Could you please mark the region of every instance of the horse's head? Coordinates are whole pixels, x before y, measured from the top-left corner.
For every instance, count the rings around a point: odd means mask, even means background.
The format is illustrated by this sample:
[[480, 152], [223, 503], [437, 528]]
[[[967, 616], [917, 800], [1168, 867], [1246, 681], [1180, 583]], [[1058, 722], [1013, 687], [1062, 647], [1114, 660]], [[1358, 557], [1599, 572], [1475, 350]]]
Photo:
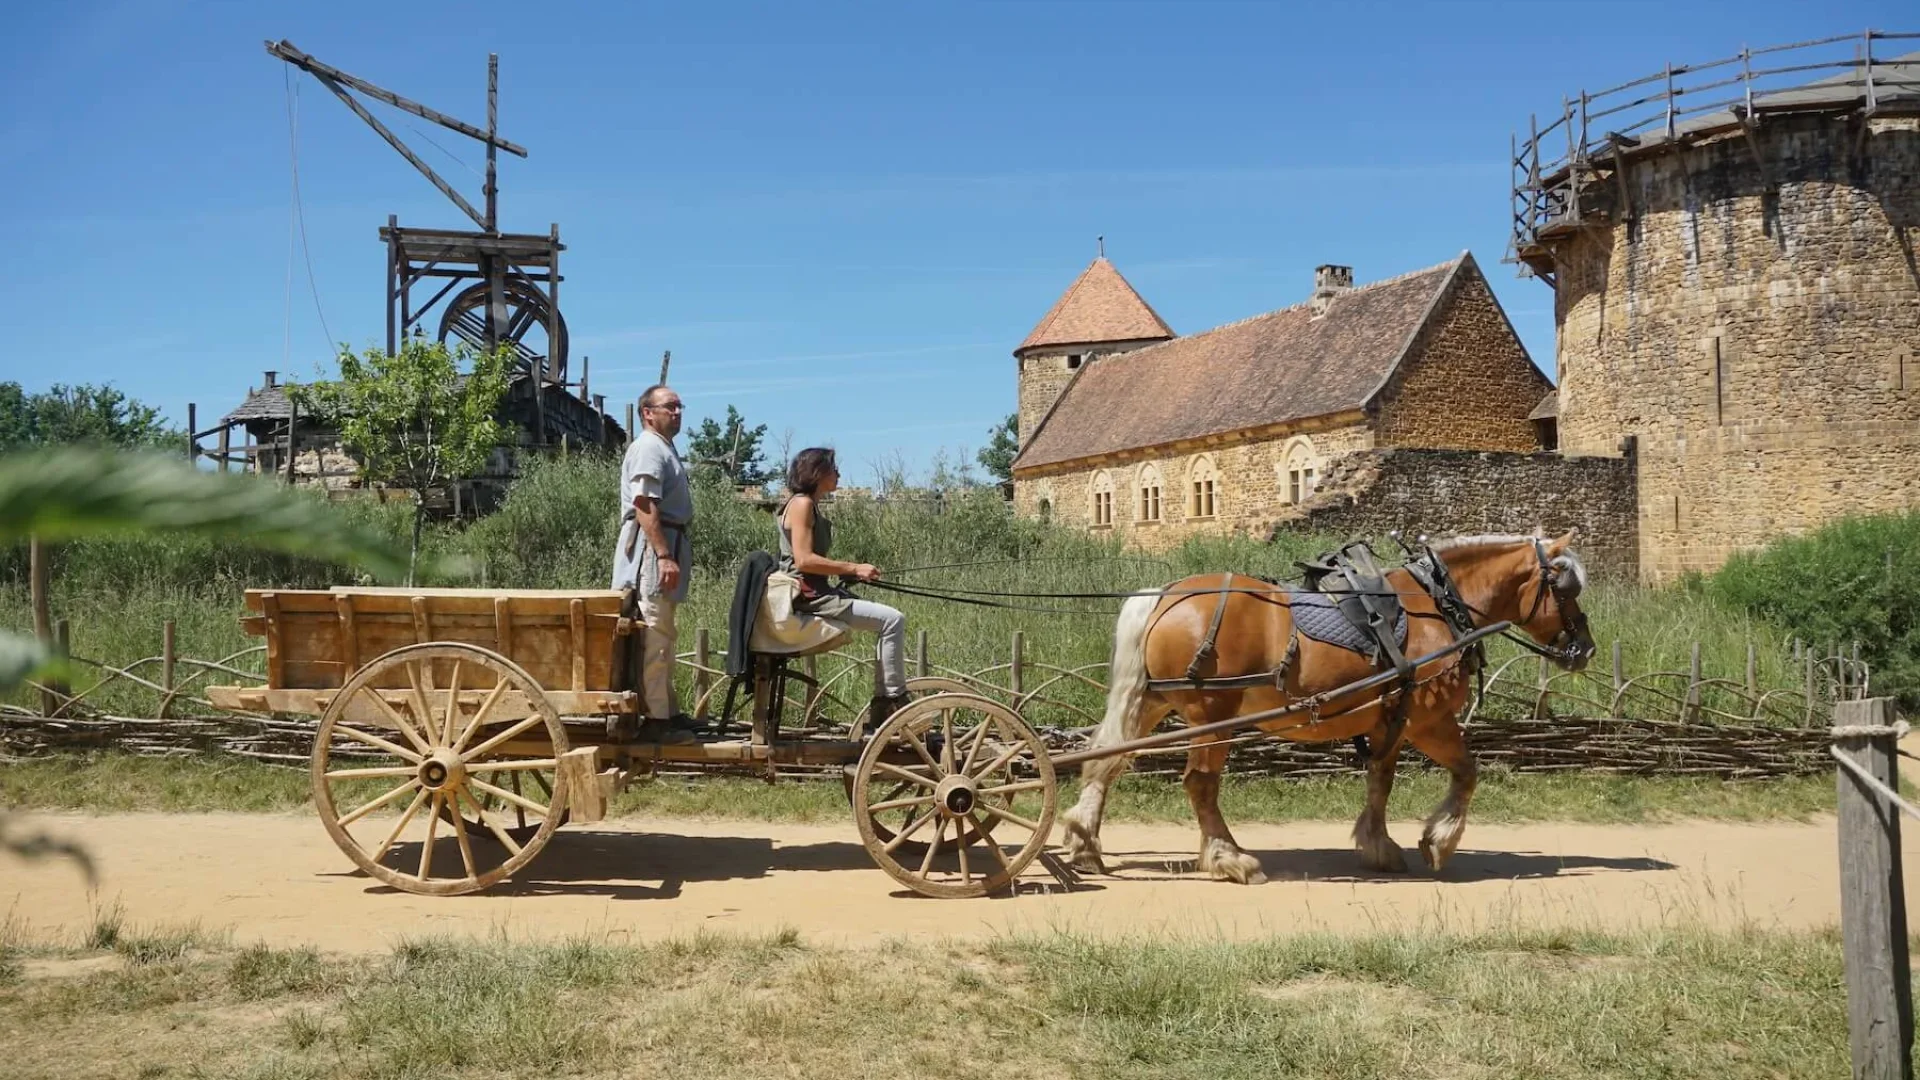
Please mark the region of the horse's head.
[[1516, 626], [1547, 649], [1551, 660], [1570, 671], [1583, 670], [1596, 651], [1587, 618], [1577, 602], [1587, 583], [1587, 571], [1570, 546], [1576, 531], [1570, 530], [1559, 538], [1531, 537], [1531, 564], [1521, 572], [1524, 579], [1518, 586]]

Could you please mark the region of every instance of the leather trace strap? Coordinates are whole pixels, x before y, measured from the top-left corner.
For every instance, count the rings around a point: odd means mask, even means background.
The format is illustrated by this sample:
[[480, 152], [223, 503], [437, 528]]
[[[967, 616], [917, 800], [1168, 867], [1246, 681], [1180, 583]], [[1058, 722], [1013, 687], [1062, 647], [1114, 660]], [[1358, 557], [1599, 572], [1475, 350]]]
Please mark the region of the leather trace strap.
[[1232, 593], [1234, 574], [1228, 571], [1224, 576], [1206, 635], [1198, 647], [1185, 672], [1186, 679], [1197, 685], [1202, 682], [1201, 667], [1217, 655], [1217, 640], [1228, 599]]

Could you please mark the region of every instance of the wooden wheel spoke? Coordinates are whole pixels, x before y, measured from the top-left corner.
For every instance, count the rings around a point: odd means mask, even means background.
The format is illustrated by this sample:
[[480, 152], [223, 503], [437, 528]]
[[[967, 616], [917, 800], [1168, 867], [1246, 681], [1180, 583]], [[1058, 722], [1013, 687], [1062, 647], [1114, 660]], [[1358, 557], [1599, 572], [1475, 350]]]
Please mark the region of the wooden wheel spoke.
[[1044, 781], [1040, 779], [1014, 782], [994, 787], [980, 789], [978, 794], [983, 797], [999, 795], [1010, 795], [1030, 791], [1042, 790], [1046, 786]]
[[459, 812], [456, 796], [451, 805], [451, 818], [464, 868], [468, 878], [476, 878], [478, 874], [473, 857], [464, 819]]
[[971, 776], [971, 770], [979, 749], [985, 740], [985, 734], [989, 729], [989, 724], [983, 722], [974, 730], [967, 753], [959, 771]]
[[363, 691], [363, 696], [372, 701], [376, 706], [388, 719], [416, 748], [422, 756], [431, 752], [432, 747], [399, 710], [394, 708], [377, 689], [369, 688]]
[[500, 699], [511, 686], [510, 680], [503, 677], [496, 684], [467, 723], [459, 737], [453, 744], [454, 752], [461, 752], [473, 735], [482, 725]]
[[362, 805], [338, 820], [337, 824], [343, 828], [354, 823], [374, 810], [386, 805], [419, 785], [418, 779], [414, 778], [383, 795]]
[[910, 746], [918, 757], [937, 775], [944, 775], [946, 771], [941, 766], [932, 756], [916, 733], [903, 726], [900, 730], [900, 735]]
[[413, 777], [419, 771], [417, 766], [389, 766], [342, 769], [329, 771], [324, 775], [331, 780], [341, 780], [365, 778], [396, 777]]
[[379, 863], [398, 840], [401, 833], [431, 795], [427, 790], [421, 789], [388, 836], [372, 856], [372, 862]]
[[545, 722], [545, 718], [538, 714], [525, 718], [471, 750], [463, 752], [461, 756], [463, 763], [483, 758], [489, 752], [535, 726]]
[[889, 856], [930, 821], [937, 819], [940, 815], [937, 808], [929, 811], [906, 826], [889, 841], [884, 845], [883, 850]]
[[516, 856], [522, 851], [521, 847], [505, 830], [495, 823], [478, 801], [469, 791], [460, 793], [464, 794], [482, 825], [487, 828], [510, 854]]
[[868, 813], [877, 814], [897, 809], [929, 805], [934, 802], [934, 796], [927, 795], [913, 798], [897, 798], [873, 804], [868, 807]]
[[1006, 821], [1024, 828], [1031, 832], [1038, 833], [1040, 824], [989, 803], [982, 802], [975, 805], [984, 812], [1000, 820]]
[[937, 787], [937, 781], [884, 761], [876, 761], [873, 767], [875, 772], [880, 773], [914, 784], [930, 788]]
[[975, 832], [984, 840], [984, 845], [993, 855], [1000, 865], [1011, 881], [1013, 874], [1013, 869], [1000, 848], [999, 844], [993, 840], [989, 831], [979, 820], [971, 810], [964, 816], [972, 825]]
[[953, 772], [954, 751], [951, 720], [953, 710], [944, 708], [941, 712], [942, 745], [941, 752], [941, 771], [945, 773]]
[[[540, 759], [509, 759], [497, 761], [488, 761], [482, 765], [470, 767], [469, 774], [488, 774], [557, 768], [557, 759], [550, 758]], [[544, 780], [536, 774], [536, 779]]]
[[1024, 745], [1017, 742], [991, 764], [977, 773], [971, 774], [974, 779], [984, 778], [993, 774], [1005, 766], [1026, 749]]
[[417, 875], [423, 882], [431, 879], [430, 871], [433, 851], [441, 810], [445, 802], [445, 796], [437, 792], [433, 796], [433, 807], [427, 819], [427, 832], [422, 848]]
[[446, 737], [443, 733], [435, 732], [432, 711], [422, 688], [420, 672], [415, 662], [409, 661], [404, 666], [407, 673], [411, 699], [430, 740], [437, 746], [443, 743]]
[[937, 819], [934, 835], [926, 850], [921, 862], [919, 873], [923, 877], [927, 874], [940, 847], [946, 824], [944, 816], [935, 811], [934, 815]]
[[423, 760], [423, 755], [401, 747], [387, 740], [344, 724], [336, 724], [333, 730], [334, 734], [346, 737], [381, 749], [392, 755], [417, 764]]
[[469, 786], [525, 810], [544, 816], [549, 814], [551, 808], [531, 801], [518, 794], [470, 777]]
[[972, 876], [969, 864], [967, 849], [970, 843], [966, 838], [967, 834], [963, 824], [957, 819], [954, 823], [955, 843], [955, 851], [957, 856], [962, 883], [970, 881]]
[[455, 659], [452, 664], [449, 686], [447, 690], [448, 695], [442, 723], [442, 734], [443, 740], [450, 746], [455, 736], [455, 722], [458, 715], [458, 699], [461, 686], [461, 660]]

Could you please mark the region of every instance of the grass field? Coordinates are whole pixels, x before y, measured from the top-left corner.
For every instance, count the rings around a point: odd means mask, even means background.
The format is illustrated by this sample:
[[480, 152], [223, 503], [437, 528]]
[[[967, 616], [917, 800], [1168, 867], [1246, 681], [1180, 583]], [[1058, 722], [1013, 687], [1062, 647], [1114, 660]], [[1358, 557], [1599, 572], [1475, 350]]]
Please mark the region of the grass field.
[[82, 941], [34, 941], [16, 931], [0, 953], [0, 1044], [8, 1047], [8, 1075], [37, 1080], [89, 1077], [204, 1077], [291, 1080], [658, 1075], [672, 1077], [1318, 1077], [1832, 1077], [1848, 1072], [1841, 953], [1835, 935], [1670, 930], [1618, 935], [1570, 931], [1308, 935], [1237, 944], [1035, 936], [971, 943], [913, 941], [860, 951], [816, 946], [790, 933], [761, 938], [691, 937], [643, 947], [584, 940], [550, 943], [425, 938], [403, 943], [384, 956], [344, 958], [304, 950], [238, 946], [199, 927], [129, 927], [109, 910]]
[[[150, 758], [121, 754], [50, 757], [0, 765], [0, 808], [105, 812], [299, 811], [308, 805], [308, 772], [234, 758]], [[1482, 822], [1561, 821], [1595, 823], [1648, 823], [1687, 819], [1733, 820], [1800, 820], [1833, 810], [1835, 794], [1831, 776], [1745, 782], [1689, 778], [1642, 778], [1593, 774], [1517, 774], [1491, 768], [1483, 773], [1471, 813]], [[660, 779], [636, 785], [615, 800], [612, 814], [811, 822], [848, 820], [849, 808], [839, 784], [797, 781], [768, 785], [762, 781], [716, 777], [695, 779]], [[1299, 780], [1233, 779], [1230, 773], [1222, 792], [1222, 809], [1232, 821], [1261, 822], [1351, 819], [1360, 809], [1364, 786], [1359, 778]], [[1176, 782], [1132, 775], [1118, 784], [1108, 813], [1115, 821], [1192, 821], [1185, 795]], [[1431, 771], [1403, 773], [1395, 788], [1389, 812], [1398, 818], [1424, 817], [1444, 794], [1445, 776]], [[1071, 782], [1062, 793], [1063, 806], [1076, 796]]]

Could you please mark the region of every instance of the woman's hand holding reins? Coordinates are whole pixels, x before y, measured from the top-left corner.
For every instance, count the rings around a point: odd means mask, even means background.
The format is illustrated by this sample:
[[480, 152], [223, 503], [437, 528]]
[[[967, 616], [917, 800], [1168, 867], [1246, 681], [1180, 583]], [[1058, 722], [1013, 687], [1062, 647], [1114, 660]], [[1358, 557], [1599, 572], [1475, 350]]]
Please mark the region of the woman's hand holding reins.
[[861, 582], [878, 581], [881, 577], [881, 570], [872, 564], [861, 563], [854, 566], [851, 575]]

